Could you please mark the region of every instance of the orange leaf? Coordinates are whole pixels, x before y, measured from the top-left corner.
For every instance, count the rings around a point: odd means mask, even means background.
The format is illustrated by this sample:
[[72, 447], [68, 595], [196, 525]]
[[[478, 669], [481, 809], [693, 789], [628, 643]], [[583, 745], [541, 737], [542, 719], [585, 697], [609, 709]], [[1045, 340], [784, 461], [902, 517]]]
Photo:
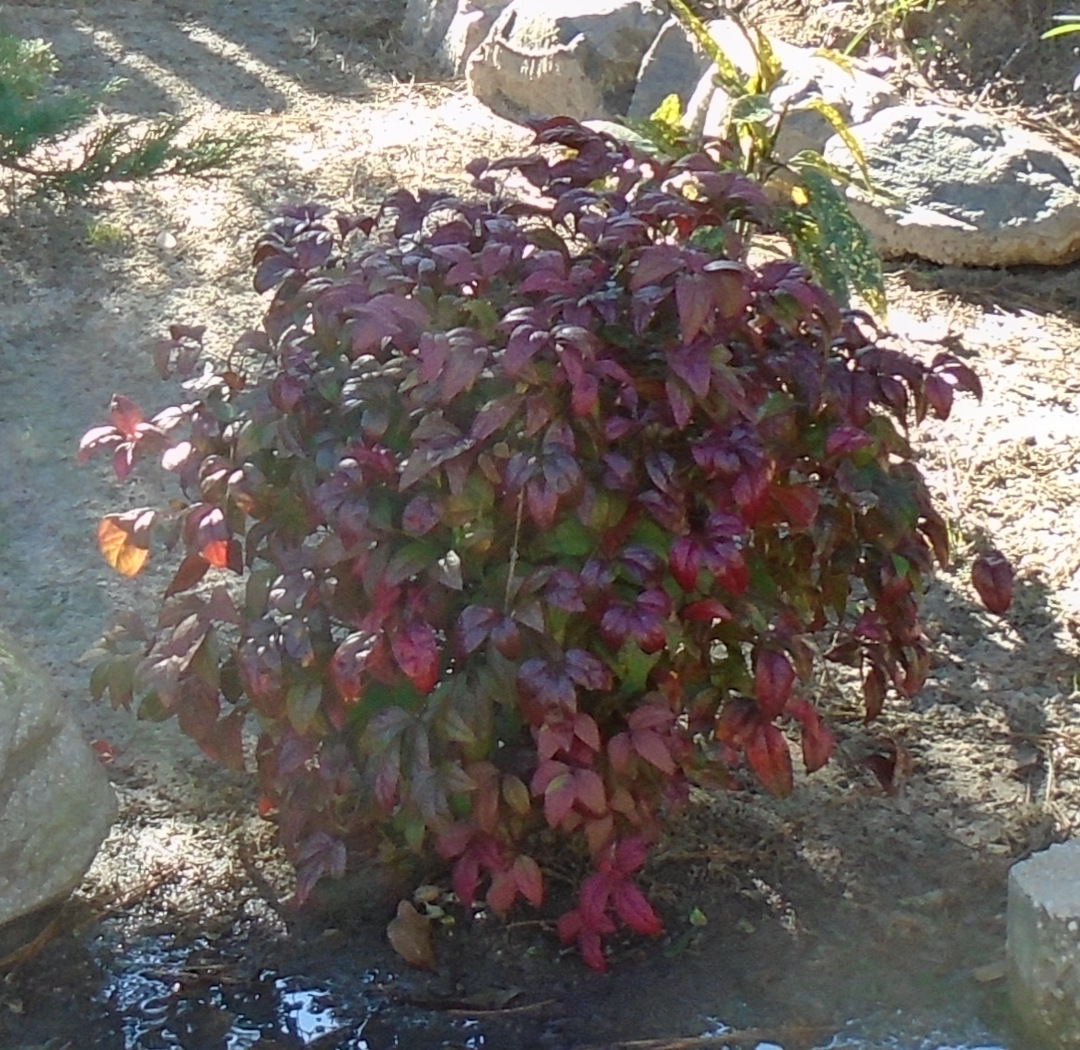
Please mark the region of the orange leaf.
[[97, 528], [97, 538], [99, 550], [106, 562], [115, 570], [128, 577], [133, 577], [138, 574], [146, 563], [149, 553], [147, 548], [138, 546], [134, 541], [131, 524], [123, 521], [119, 515], [109, 515], [102, 519]]
[[201, 551], [202, 556], [211, 566], [221, 569], [226, 567], [228, 563], [228, 541], [223, 539], [216, 539], [208, 541]]
[[431, 938], [430, 920], [420, 914], [409, 900], [401, 900], [398, 906], [397, 915], [387, 926], [387, 936], [394, 951], [409, 965], [420, 969], [435, 970], [436, 960]]

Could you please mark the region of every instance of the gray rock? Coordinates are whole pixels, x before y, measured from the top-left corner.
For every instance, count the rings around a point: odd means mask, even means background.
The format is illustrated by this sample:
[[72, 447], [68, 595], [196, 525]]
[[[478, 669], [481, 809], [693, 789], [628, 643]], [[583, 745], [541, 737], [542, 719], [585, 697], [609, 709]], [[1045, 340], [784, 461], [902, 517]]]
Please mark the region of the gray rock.
[[[984, 115], [953, 108], [900, 106], [885, 109], [866, 123], [850, 128], [867, 158], [873, 186], [901, 203], [870, 199], [853, 191], [849, 194], [853, 215], [866, 226], [883, 256], [913, 255], [946, 265], [989, 266], [1067, 263], [1080, 257], [1080, 160], [1039, 136]], [[824, 152], [827, 160], [850, 167], [851, 155], [839, 137], [833, 137]]]
[[1007, 952], [1010, 993], [1019, 1016], [1041, 1045], [1068, 1050], [1080, 1048], [1080, 842], [1057, 843], [1012, 867], [1008, 882], [1007, 927]]
[[103, 767], [86, 742], [62, 697], [45, 677], [35, 669], [10, 638], [0, 632], [0, 927], [67, 896], [81, 880], [116, 817], [116, 801]]
[[436, 56], [444, 67], [456, 75], [464, 75], [468, 60], [486, 37], [497, 17], [508, 4], [510, 0], [459, 0], [457, 10], [451, 20], [443, 40], [436, 52]]
[[[880, 110], [899, 103], [899, 97], [884, 79], [860, 69], [853, 60], [847, 68], [824, 56], [779, 40], [769, 40], [770, 46], [784, 71], [781, 81], [770, 96], [777, 109], [787, 106], [789, 110], [777, 140], [776, 153], [784, 161], [805, 148], [820, 152], [834, 132], [832, 125], [820, 114], [810, 109], [801, 109], [810, 99], [818, 98], [833, 106], [846, 124], [864, 123]], [[716, 67], [711, 64], [701, 76], [686, 102], [684, 123], [694, 133], [710, 139], [723, 134], [730, 97], [726, 91], [714, 83]], [[737, 24], [728, 19], [709, 23], [710, 33], [740, 72], [748, 74], [756, 70], [756, 59], [750, 43]]]
[[678, 96], [684, 110], [705, 73], [710, 67], [710, 60], [695, 38], [688, 34], [678, 19], [673, 16], [662, 27], [653, 43], [643, 57], [627, 116], [631, 121], [647, 120], [670, 94]]
[[515, 120], [562, 115], [581, 120], [592, 118], [608, 119], [628, 112], [641, 60], [667, 16], [653, 0], [513, 0], [496, 19], [486, 38], [467, 61], [466, 74], [470, 89], [476, 97], [501, 116]]
[[459, 6], [459, 0], [406, 0], [402, 29], [404, 36], [428, 56], [436, 56]]

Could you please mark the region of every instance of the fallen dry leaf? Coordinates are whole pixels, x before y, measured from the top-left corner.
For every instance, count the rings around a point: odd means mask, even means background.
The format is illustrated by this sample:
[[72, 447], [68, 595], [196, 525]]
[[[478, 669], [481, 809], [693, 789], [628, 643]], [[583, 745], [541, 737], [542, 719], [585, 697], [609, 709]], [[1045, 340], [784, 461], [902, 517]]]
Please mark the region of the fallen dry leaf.
[[430, 921], [419, 913], [409, 900], [399, 901], [396, 917], [387, 925], [387, 936], [394, 951], [409, 965], [421, 969], [434, 970], [436, 966], [436, 959], [431, 937]]

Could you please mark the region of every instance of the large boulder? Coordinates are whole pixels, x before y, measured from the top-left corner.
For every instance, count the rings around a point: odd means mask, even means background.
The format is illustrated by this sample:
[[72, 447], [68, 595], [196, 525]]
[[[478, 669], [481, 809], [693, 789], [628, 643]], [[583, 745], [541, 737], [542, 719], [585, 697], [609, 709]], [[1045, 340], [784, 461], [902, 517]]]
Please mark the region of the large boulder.
[[404, 34], [424, 53], [435, 60], [442, 69], [456, 75], [463, 74], [468, 59], [487, 34], [499, 13], [506, 7], [510, 0], [407, 0], [403, 28]]
[[710, 69], [710, 60], [696, 38], [687, 32], [677, 17], [672, 16], [663, 26], [642, 59], [636, 86], [626, 115], [631, 121], [647, 120], [668, 96], [673, 94], [679, 97], [683, 111], [705, 73]]
[[[869, 121], [850, 129], [866, 158], [877, 197], [872, 199], [850, 190], [852, 213], [867, 229], [885, 257], [912, 255], [945, 265], [994, 266], [1067, 263], [1080, 258], [1080, 159], [1033, 133], [1009, 125], [987, 115], [940, 106], [901, 106], [885, 109]], [[851, 167], [852, 156], [838, 135], [828, 142], [824, 157], [831, 162]]]
[[429, 56], [436, 56], [459, 6], [459, 0], [406, 0], [402, 31], [406, 38]]
[[560, 115], [579, 119], [624, 116], [629, 107], [642, 57], [664, 23], [667, 14], [652, 0], [510, 0], [466, 64], [466, 74], [472, 94], [501, 116], [517, 121]]
[[0, 927], [66, 897], [82, 879], [116, 817], [116, 800], [101, 763], [85, 741], [65, 701], [44, 675], [38, 672], [7, 635], [0, 633]]

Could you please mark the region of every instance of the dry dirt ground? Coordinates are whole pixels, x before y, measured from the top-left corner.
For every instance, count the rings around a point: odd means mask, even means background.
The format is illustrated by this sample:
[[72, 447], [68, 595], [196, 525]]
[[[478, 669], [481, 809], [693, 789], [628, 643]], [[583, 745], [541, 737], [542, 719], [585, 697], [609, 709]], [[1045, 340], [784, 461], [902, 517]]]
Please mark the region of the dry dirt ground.
[[[816, 1047], [1024, 1046], [1008, 1027], [1001, 976], [1006, 871], [1012, 862], [1074, 832], [1080, 820], [1080, 421], [1073, 354], [1080, 345], [1080, 266], [1046, 271], [959, 271], [913, 264], [889, 270], [892, 342], [921, 356], [951, 349], [979, 371], [987, 396], [918, 433], [924, 467], [955, 534], [955, 566], [941, 573], [926, 601], [927, 628], [939, 645], [935, 670], [922, 695], [865, 727], [841, 682], [819, 684], [842, 741], [838, 758], [785, 801], [734, 795], [699, 798], [645, 873], [668, 929], [660, 944], [617, 943], [612, 975], [598, 978], [559, 950], [550, 926], [524, 914], [508, 925], [479, 921], [438, 930], [439, 972], [407, 973], [381, 933], [401, 887], [371, 878], [355, 880], [302, 916], [280, 905], [290, 887], [269, 826], [253, 817], [250, 785], [216, 771], [171, 725], [145, 725], [90, 701], [85, 653], [117, 607], [147, 602], [163, 576], [123, 581], [100, 564], [91, 537], [102, 511], [153, 502], [158, 494], [139, 483], [118, 493], [98, 467], [75, 464], [76, 441], [120, 390], [150, 408], [165, 401], [145, 348], [171, 322], [206, 324], [216, 353], [261, 315], [247, 265], [252, 242], [277, 205], [302, 198], [361, 209], [393, 186], [451, 185], [473, 155], [522, 151], [529, 134], [483, 110], [454, 82], [439, 81], [401, 47], [395, 3], [292, 0], [84, 0], [76, 5], [9, 1], [0, 13], [9, 32], [52, 40], [69, 84], [86, 87], [122, 75], [129, 84], [109, 105], [139, 115], [181, 111], [202, 128], [258, 130], [264, 136], [251, 159], [214, 184], [166, 181], [110, 193], [90, 210], [0, 206], [0, 595], [3, 623], [56, 679], [91, 738], [108, 742], [122, 818], [52, 940], [0, 978], [0, 1047], [212, 1050], [257, 1048], [520, 1047], [717, 1046], [724, 1025], [740, 1030], [723, 1044]], [[1077, 125], [1068, 89], [1077, 59], [1067, 44], [1039, 43], [1052, 3], [946, 0], [903, 23], [904, 47], [880, 2], [837, 4], [773, 0], [741, 5], [793, 41], [840, 44], [873, 19], [883, 67], [912, 94], [1004, 110], [1069, 140]], [[971, 559], [989, 537], [1018, 568], [1017, 600], [1005, 618], [986, 614], [967, 583]], [[886, 795], [863, 760], [874, 754], [896, 759], [899, 791]]]

